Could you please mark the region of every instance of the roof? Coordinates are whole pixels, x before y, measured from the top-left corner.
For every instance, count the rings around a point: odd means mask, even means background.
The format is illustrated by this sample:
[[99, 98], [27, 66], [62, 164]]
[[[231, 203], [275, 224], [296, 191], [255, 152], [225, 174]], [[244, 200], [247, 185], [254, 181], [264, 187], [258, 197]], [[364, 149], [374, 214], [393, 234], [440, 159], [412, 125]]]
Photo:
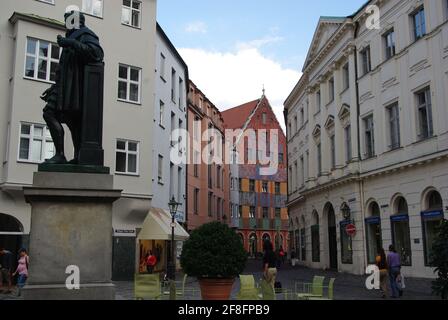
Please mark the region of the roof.
[[9, 18], [10, 23], [15, 24], [18, 20], [22, 20], [36, 23], [63, 30], [67, 29], [66, 28], [65, 23], [55, 19], [39, 16], [40, 15], [26, 13], [14, 12], [10, 19]]
[[156, 29], [158, 33], [165, 42], [175, 56], [184, 67], [188, 78], [188, 72], [189, 74], [188, 67], [188, 66], [178, 51], [165, 32], [159, 23], [157, 21], [156, 25]]
[[229, 129], [239, 129], [243, 128], [247, 120], [257, 106], [259, 105], [260, 99], [255, 100], [236, 107], [227, 110], [222, 112], [223, 120], [224, 118], [225, 127]]

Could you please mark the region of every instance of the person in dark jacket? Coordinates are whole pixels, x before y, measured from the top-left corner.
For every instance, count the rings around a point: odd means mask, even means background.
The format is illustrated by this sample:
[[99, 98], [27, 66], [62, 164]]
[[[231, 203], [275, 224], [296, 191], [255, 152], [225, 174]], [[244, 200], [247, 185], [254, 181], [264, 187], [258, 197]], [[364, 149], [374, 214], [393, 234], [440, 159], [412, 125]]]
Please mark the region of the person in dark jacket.
[[13, 254], [9, 251], [3, 248], [0, 248], [0, 291], [3, 291], [3, 285], [5, 281], [7, 284], [7, 288], [6, 293], [11, 293], [12, 283], [13, 261]]

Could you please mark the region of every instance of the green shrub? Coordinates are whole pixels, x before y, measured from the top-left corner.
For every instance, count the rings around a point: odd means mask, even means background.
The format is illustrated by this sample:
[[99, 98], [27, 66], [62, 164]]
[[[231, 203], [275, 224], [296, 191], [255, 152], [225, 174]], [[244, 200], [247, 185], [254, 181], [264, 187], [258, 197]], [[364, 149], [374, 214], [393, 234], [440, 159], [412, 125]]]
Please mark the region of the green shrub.
[[190, 237], [184, 244], [181, 257], [181, 265], [184, 272], [190, 276], [201, 278], [234, 278], [243, 272], [245, 268], [247, 260], [247, 254], [243, 247], [239, 236], [230, 228], [226, 225], [219, 222], [215, 222], [206, 224], [193, 231]]
[[448, 299], [448, 220], [443, 220], [437, 230], [437, 235], [434, 240], [431, 253], [430, 260], [431, 267], [435, 267], [435, 273], [437, 273], [438, 277], [433, 283], [432, 287], [433, 293], [438, 295], [444, 300]]

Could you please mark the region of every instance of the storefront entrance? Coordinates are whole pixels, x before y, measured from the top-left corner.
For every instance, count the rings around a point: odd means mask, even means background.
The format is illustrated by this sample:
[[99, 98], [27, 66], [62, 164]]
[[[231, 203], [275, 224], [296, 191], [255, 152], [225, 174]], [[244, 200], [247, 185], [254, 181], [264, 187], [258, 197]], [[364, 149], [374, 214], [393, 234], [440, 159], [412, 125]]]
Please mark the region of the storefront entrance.
[[[15, 258], [19, 250], [24, 246], [23, 241], [23, 227], [21, 223], [16, 219], [12, 216], [0, 213], [0, 248], [4, 248], [12, 253]], [[16, 259], [14, 259], [14, 263], [16, 263]]]
[[328, 208], [328, 229], [329, 251], [329, 259], [330, 269], [335, 270], [339, 269], [338, 268], [338, 262], [337, 239], [337, 234], [336, 221], [334, 209], [332, 205]]

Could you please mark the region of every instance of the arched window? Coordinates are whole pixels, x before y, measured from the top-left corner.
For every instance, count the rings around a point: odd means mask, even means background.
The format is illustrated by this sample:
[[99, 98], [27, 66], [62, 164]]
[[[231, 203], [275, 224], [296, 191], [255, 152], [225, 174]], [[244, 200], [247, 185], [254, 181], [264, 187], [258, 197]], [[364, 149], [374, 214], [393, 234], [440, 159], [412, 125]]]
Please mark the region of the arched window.
[[393, 203], [393, 214], [391, 217], [391, 222], [392, 242], [394, 246], [397, 251], [401, 256], [401, 264], [404, 266], [411, 266], [412, 264], [411, 240], [410, 235], [409, 218], [408, 205], [406, 199], [402, 196], [398, 196]]
[[23, 231], [23, 227], [21, 223], [15, 218], [12, 216], [0, 213], [0, 232], [8, 233], [6, 232], [22, 233]]
[[315, 262], [320, 262], [320, 235], [319, 216], [317, 212], [318, 211], [314, 211], [312, 217], [313, 224], [311, 227], [311, 231], [312, 251], [312, 261]]
[[300, 228], [301, 226], [300, 233], [300, 247], [301, 259], [302, 261], [306, 261], [306, 222], [304, 217], [303, 215], [301, 219], [301, 223]]
[[379, 249], [382, 247], [382, 242], [381, 219], [381, 212], [380, 207], [376, 201], [371, 201], [367, 207], [367, 217], [365, 222], [366, 226], [366, 236], [367, 252], [368, 264], [375, 264], [375, 259]]
[[422, 213], [422, 229], [424, 243], [425, 263], [426, 266], [429, 266], [431, 253], [434, 239], [437, 233], [437, 228], [444, 217], [443, 206], [443, 201], [441, 196], [439, 192], [435, 190], [431, 190], [424, 195], [423, 202], [425, 210]]

